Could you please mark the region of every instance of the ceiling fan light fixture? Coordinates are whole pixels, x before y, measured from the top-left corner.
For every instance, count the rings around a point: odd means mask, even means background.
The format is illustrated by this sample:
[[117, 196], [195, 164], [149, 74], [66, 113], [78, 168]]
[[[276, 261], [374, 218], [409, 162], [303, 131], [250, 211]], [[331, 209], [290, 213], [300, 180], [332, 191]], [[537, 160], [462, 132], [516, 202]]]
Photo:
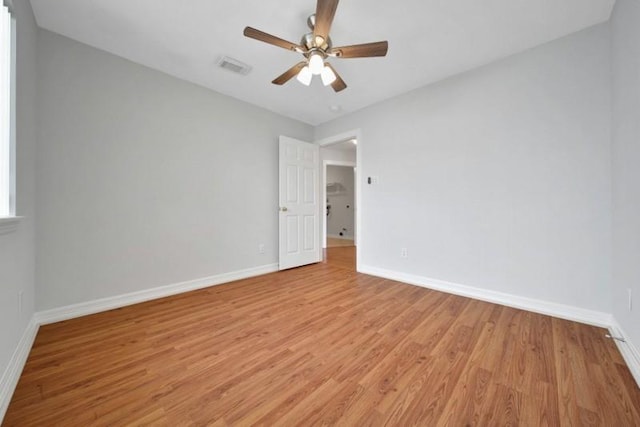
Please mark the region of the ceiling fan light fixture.
[[322, 82], [324, 86], [327, 86], [331, 84], [336, 80], [336, 76], [332, 69], [327, 65], [325, 65], [321, 72], [321, 76]]
[[295, 77], [303, 84], [309, 86], [313, 79], [313, 75], [320, 75], [325, 86], [330, 85], [334, 92], [338, 93], [346, 89], [347, 85], [333, 66], [324, 61], [328, 58], [366, 58], [386, 56], [388, 49], [388, 42], [386, 41], [334, 47], [330, 35], [330, 31], [338, 5], [339, 0], [316, 0], [316, 13], [309, 16], [307, 23], [312, 31], [302, 35], [299, 43], [294, 43], [251, 27], [245, 27], [243, 32], [244, 36], [303, 55], [304, 59], [293, 66], [271, 82], [276, 85], [283, 85]]
[[309, 86], [311, 82], [313, 75], [309, 67], [310, 66], [304, 66], [300, 71], [296, 77], [299, 82], [306, 86]]
[[319, 75], [322, 73], [324, 66], [324, 60], [321, 54], [314, 52], [312, 52], [309, 57], [309, 68], [312, 74], [315, 75]]

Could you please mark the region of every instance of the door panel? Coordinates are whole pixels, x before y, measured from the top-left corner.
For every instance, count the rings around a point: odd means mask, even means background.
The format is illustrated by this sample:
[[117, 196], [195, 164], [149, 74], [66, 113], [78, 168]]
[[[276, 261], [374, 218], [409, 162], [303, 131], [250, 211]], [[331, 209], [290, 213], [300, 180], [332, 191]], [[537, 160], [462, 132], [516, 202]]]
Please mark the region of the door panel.
[[297, 216], [288, 215], [286, 218], [287, 227], [286, 229], [287, 237], [286, 242], [287, 240], [286, 250], [287, 254], [296, 254], [299, 252], [298, 247], [298, 240], [297, 238], [299, 226], [299, 221]]
[[309, 168], [305, 168], [303, 172], [304, 203], [307, 204], [316, 204], [317, 192], [316, 186], [317, 180], [317, 171]]
[[282, 136], [280, 140], [279, 168], [280, 184], [280, 234], [279, 268], [282, 270], [321, 261], [321, 252], [319, 242], [319, 149], [317, 145]]
[[317, 227], [316, 224], [315, 217], [310, 215], [305, 215], [303, 224], [304, 246], [303, 245], [304, 250], [309, 251], [313, 250], [315, 247], [316, 232], [315, 231]]

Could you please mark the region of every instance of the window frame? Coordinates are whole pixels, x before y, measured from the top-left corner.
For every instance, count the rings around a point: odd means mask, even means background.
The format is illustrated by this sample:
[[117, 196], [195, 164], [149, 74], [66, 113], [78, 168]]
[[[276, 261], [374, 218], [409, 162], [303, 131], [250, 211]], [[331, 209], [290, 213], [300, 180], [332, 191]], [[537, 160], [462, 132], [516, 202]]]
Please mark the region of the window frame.
[[10, 97], [9, 112], [9, 196], [9, 211], [7, 216], [0, 216], [0, 234], [4, 234], [12, 231], [16, 228], [21, 217], [17, 216], [17, 205], [16, 201], [17, 197], [16, 174], [16, 127], [17, 105], [16, 96], [17, 92], [16, 88], [17, 64], [17, 35], [15, 10], [11, 0], [3, 0], [3, 6], [8, 9], [10, 16], [10, 58], [9, 77], [10, 81], [9, 90]]

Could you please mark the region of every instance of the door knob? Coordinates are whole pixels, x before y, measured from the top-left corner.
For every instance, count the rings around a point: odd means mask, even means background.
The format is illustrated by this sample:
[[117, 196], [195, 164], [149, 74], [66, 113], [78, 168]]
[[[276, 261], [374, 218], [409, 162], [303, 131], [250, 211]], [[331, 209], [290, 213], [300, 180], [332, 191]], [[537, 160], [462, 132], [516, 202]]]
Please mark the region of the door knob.
[[289, 211], [288, 210], [287, 207], [282, 207], [281, 206], [280, 211], [285, 212]]

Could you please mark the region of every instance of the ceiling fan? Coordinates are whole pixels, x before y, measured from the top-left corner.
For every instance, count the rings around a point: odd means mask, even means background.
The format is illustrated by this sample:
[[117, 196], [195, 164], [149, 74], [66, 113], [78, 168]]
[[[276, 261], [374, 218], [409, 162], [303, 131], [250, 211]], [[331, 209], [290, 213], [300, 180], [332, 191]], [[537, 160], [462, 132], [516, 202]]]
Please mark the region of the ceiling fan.
[[339, 0], [317, 0], [316, 12], [308, 18], [307, 23], [312, 32], [303, 35], [299, 45], [250, 27], [244, 29], [244, 36], [302, 54], [305, 59], [295, 65], [272, 81], [273, 84], [282, 85], [295, 76], [302, 84], [309, 86], [314, 75], [320, 75], [324, 86], [330, 85], [337, 93], [348, 87], [330, 63], [325, 61], [328, 57], [346, 58], [384, 57], [387, 53], [388, 47], [387, 41], [337, 47], [333, 47], [329, 32], [338, 4]]

